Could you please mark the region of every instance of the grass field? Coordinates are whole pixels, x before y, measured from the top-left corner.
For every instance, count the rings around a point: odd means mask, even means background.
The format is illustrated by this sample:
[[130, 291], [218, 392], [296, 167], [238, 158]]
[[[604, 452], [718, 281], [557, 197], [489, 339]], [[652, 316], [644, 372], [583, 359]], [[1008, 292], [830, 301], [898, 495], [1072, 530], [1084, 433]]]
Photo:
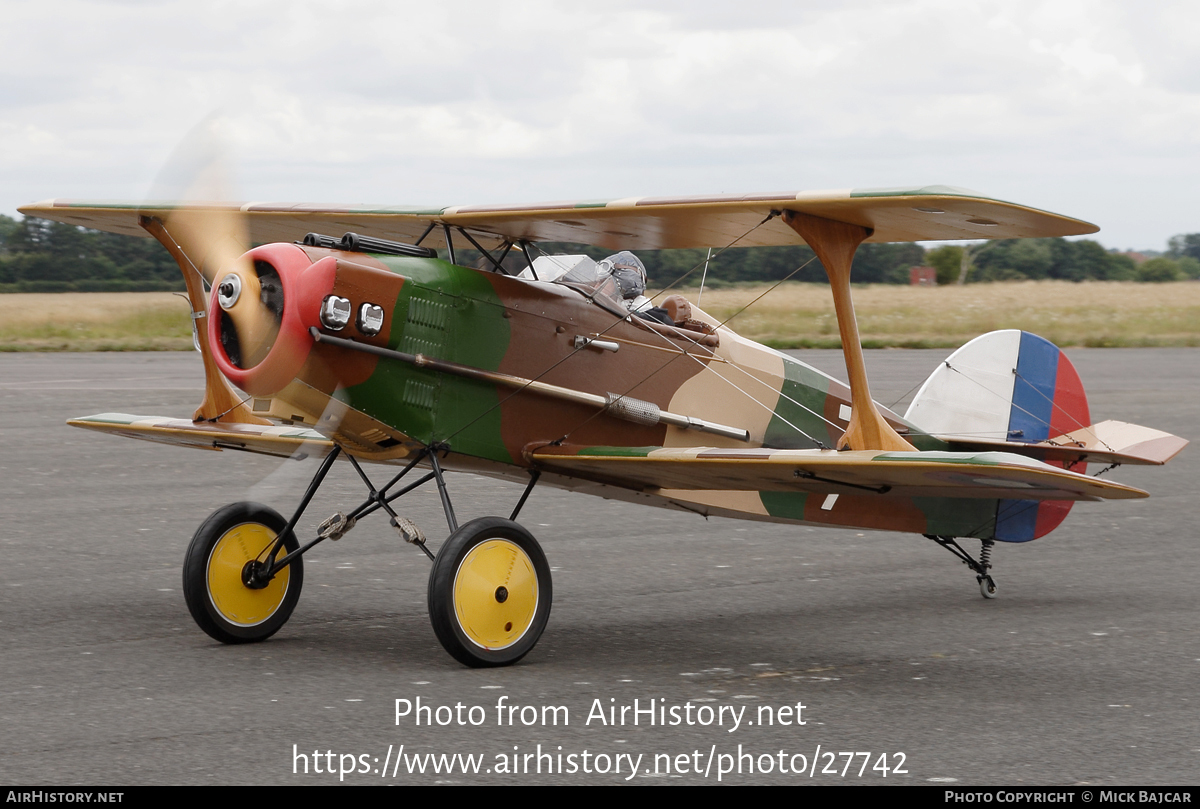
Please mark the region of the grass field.
[[[853, 292], [863, 343], [869, 347], [957, 347], [975, 336], [995, 329], [1014, 328], [1035, 332], [1062, 346], [1200, 346], [1200, 283], [1142, 284], [1123, 282], [1087, 282], [1029, 281], [931, 288], [884, 285], [856, 287]], [[186, 350], [192, 347], [187, 301], [170, 293], [0, 294], [0, 351], [34, 351]], [[829, 290], [825, 285], [788, 283], [781, 286], [739, 314], [734, 314], [769, 288], [765, 285], [705, 290], [702, 300], [703, 309], [721, 319], [732, 317], [729, 325], [742, 334], [777, 347], [837, 347], [840, 343]], [[683, 291], [694, 302], [697, 289]]]
[[141, 293], [40, 293], [0, 295], [0, 351], [109, 351], [184, 350], [192, 348], [192, 334], [189, 314], [190, 309], [186, 299], [167, 292]]
[[[861, 337], [866, 347], [958, 347], [975, 336], [992, 330], [1014, 328], [1034, 332], [1062, 346], [1200, 346], [1200, 283], [1139, 284], [1130, 282], [1098, 282], [1026, 281], [946, 287], [919, 287], [884, 285], [854, 287], [853, 294]], [[838, 347], [840, 343], [830, 290], [823, 284], [784, 284], [739, 314], [734, 313], [770, 288], [766, 285], [705, 291], [701, 302], [704, 310], [723, 320], [732, 317], [728, 324], [741, 334], [777, 347]], [[695, 290], [687, 290], [687, 297], [696, 300]]]

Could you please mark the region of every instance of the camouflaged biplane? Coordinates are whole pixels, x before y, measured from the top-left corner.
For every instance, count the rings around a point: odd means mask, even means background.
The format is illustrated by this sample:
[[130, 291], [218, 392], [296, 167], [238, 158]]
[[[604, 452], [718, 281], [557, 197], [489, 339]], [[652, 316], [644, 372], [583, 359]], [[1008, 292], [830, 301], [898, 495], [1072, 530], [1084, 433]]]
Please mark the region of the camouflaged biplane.
[[[25, 214], [113, 232], [154, 236], [176, 257], [186, 281], [208, 385], [192, 420], [107, 413], [71, 421], [74, 426], [194, 448], [324, 456], [301, 504], [289, 520], [261, 504], [239, 503], [219, 509], [198, 529], [184, 560], [184, 592], [191, 614], [206, 633], [227, 644], [264, 640], [287, 622], [301, 592], [303, 555], [325, 539], [338, 539], [371, 512], [383, 510], [396, 530], [433, 560], [427, 599], [434, 631], [451, 656], [470, 666], [510, 665], [534, 647], [549, 620], [551, 570], [536, 539], [515, 520], [535, 485], [546, 485], [696, 513], [785, 523], [904, 531], [932, 538], [971, 566], [985, 598], [995, 595], [990, 556], [995, 541], [1024, 542], [1053, 530], [1075, 501], [1145, 497], [1146, 492], [1085, 474], [1088, 462], [1162, 464], [1187, 443], [1173, 435], [1119, 422], [1092, 423], [1080, 378], [1065, 355], [1042, 338], [1012, 330], [983, 335], [956, 352], [927, 380], [903, 417], [872, 402], [849, 289], [851, 261], [860, 242], [1068, 236], [1096, 231], [1089, 223], [947, 187], [924, 188], [418, 209], [258, 204], [135, 204], [50, 201], [22, 208]], [[745, 338], [679, 294], [660, 300], [657, 320], [630, 309], [607, 269], [584, 257], [537, 256], [538, 241], [585, 243], [616, 250], [810, 244], [832, 283], [849, 384]], [[443, 471], [468, 471], [527, 483], [511, 514], [457, 524]], [[337, 457], [347, 459], [368, 488], [362, 504], [326, 519], [303, 545], [293, 529]], [[450, 534], [434, 555], [419, 527], [396, 511], [397, 498], [430, 481], [437, 485]], [[392, 464], [398, 471], [377, 488], [361, 462]], [[956, 542], [966, 536], [982, 541], [976, 558]], [[475, 268], [457, 263], [456, 250], [482, 257]]]

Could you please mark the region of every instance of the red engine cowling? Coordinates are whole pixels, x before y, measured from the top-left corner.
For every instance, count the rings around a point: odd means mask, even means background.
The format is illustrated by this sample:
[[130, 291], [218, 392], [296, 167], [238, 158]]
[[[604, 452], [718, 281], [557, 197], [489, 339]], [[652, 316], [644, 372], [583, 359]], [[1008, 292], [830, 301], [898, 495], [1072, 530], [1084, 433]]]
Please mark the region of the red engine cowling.
[[319, 318], [322, 301], [332, 292], [337, 272], [337, 261], [332, 255], [313, 262], [303, 249], [293, 244], [277, 243], [257, 247], [244, 254], [234, 267], [223, 270], [214, 283], [210, 300], [207, 338], [218, 368], [237, 387], [255, 396], [270, 396], [281, 390], [295, 378], [304, 365], [314, 344], [309, 328], [320, 326]]

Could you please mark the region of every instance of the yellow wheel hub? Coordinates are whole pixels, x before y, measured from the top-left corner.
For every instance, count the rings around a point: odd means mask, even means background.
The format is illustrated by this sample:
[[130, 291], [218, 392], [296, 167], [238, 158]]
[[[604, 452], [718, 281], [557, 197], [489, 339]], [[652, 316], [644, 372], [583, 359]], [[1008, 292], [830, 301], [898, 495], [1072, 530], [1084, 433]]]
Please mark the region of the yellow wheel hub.
[[[215, 544], [209, 558], [207, 574], [208, 593], [213, 606], [230, 623], [247, 627], [257, 625], [269, 619], [281, 605], [286, 595], [290, 577], [290, 567], [285, 567], [262, 589], [250, 589], [242, 583], [242, 572], [247, 562], [260, 557], [276, 538], [276, 532], [259, 523], [245, 523], [230, 529]], [[286, 554], [282, 547], [275, 558]]]
[[460, 565], [454, 580], [453, 591], [454, 607], [459, 626], [473, 643], [486, 649], [504, 649], [521, 639], [533, 620], [538, 605], [538, 587], [536, 571], [530, 558], [517, 544], [505, 539], [492, 539], [481, 543], [470, 551]]

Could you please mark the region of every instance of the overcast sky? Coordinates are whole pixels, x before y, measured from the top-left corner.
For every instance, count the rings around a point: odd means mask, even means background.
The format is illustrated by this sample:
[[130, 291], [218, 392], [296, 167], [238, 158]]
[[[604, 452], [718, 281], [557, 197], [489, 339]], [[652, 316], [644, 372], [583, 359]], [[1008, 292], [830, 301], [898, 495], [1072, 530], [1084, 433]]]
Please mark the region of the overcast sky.
[[145, 199], [175, 147], [198, 122], [221, 109], [230, 141], [239, 199], [440, 205], [698, 193], [947, 184], [1093, 221], [1106, 247], [1162, 249], [1171, 234], [1200, 231], [1200, 159], [1200, 2], [886, 0], [759, 2], [286, 2], [59, 2], [5, 2], [0, 44], [0, 212], [50, 197]]

